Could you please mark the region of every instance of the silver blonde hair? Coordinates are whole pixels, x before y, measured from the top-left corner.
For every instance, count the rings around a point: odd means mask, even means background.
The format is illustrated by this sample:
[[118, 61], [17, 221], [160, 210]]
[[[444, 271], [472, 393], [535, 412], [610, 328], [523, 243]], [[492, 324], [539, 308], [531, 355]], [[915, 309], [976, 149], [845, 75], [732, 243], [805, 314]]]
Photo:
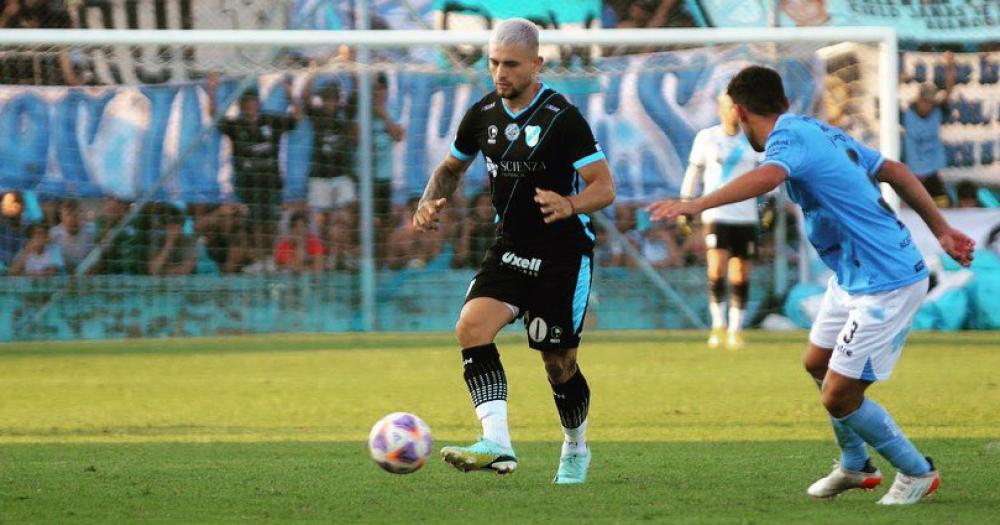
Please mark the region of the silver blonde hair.
[[537, 26], [529, 20], [522, 18], [512, 18], [503, 21], [493, 29], [490, 41], [491, 46], [498, 45], [503, 46], [512, 45], [523, 46], [533, 50], [537, 50], [539, 46], [539, 34]]

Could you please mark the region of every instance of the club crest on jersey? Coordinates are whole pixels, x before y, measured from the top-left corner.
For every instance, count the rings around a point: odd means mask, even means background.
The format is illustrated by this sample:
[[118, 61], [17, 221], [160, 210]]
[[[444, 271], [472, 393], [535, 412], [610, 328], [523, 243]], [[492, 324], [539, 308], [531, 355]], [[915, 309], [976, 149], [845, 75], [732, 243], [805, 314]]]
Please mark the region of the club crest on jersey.
[[508, 141], [513, 142], [518, 138], [520, 134], [520, 130], [519, 126], [515, 123], [511, 123], [506, 127], [504, 132], [506, 137]]
[[498, 129], [496, 125], [491, 125], [488, 129], [488, 144], [496, 144], [496, 138], [498, 134]]
[[540, 136], [540, 126], [533, 126], [529, 125], [524, 128], [525, 136], [525, 140], [528, 147], [533, 147], [538, 144]]

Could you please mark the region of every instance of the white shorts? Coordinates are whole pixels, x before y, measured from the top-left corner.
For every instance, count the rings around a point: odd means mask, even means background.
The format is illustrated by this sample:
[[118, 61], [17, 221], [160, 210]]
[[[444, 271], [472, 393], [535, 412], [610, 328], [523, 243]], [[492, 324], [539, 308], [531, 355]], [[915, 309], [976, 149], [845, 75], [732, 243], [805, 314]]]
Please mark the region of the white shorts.
[[891, 291], [872, 294], [851, 295], [838, 286], [835, 275], [830, 280], [809, 336], [811, 343], [819, 347], [833, 350], [829, 363], [830, 369], [843, 376], [868, 381], [885, 380], [889, 378], [899, 356], [914, 317], [928, 292], [928, 279]]
[[320, 178], [312, 177], [308, 179], [308, 204], [310, 208], [317, 210], [335, 210], [354, 203], [357, 199], [356, 184], [352, 179], [346, 176], [328, 178]]

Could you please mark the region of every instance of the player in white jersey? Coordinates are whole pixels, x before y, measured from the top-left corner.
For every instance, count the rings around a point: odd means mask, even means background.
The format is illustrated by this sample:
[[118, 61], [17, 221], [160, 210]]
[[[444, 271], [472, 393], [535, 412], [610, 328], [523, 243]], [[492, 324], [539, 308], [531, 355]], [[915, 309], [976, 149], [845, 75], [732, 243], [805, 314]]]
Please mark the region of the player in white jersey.
[[[756, 252], [759, 217], [756, 198], [705, 210], [701, 215], [707, 251], [707, 266], [709, 305], [712, 325], [708, 345], [713, 348], [720, 347], [724, 337], [728, 349], [737, 349], [743, 345], [742, 328], [749, 289], [751, 262]], [[738, 176], [754, 169], [762, 159], [762, 154], [755, 152], [739, 127], [735, 107], [729, 95], [723, 92], [717, 99], [720, 124], [700, 131], [695, 138], [681, 190], [680, 198], [687, 200], [716, 190]], [[727, 321], [723, 304], [727, 278], [729, 283], [728, 334], [726, 329]]]

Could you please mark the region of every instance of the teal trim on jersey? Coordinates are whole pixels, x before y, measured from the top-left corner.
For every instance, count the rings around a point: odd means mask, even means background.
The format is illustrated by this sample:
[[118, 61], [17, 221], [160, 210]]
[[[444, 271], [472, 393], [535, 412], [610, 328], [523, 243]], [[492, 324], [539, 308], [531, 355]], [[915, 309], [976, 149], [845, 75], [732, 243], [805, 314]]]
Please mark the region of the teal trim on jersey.
[[515, 119], [523, 113], [530, 108], [537, 102], [541, 95], [548, 87], [545, 83], [541, 83], [541, 87], [539, 91], [530, 103], [526, 106], [514, 114], [507, 106], [505, 100], [501, 98], [501, 103], [504, 109], [509, 116], [513, 119]]
[[475, 155], [469, 155], [462, 152], [457, 148], [454, 142], [451, 144], [450, 151], [451, 155], [460, 160], [465, 161], [471, 160]]
[[603, 151], [598, 151], [576, 161], [573, 164], [574, 169], [578, 170], [583, 167], [594, 162], [601, 160], [606, 160], [606, 156]]
[[538, 148], [543, 142], [549, 131], [554, 128], [554, 124], [560, 116], [566, 112], [565, 108], [554, 116], [549, 126], [546, 130], [540, 137], [538, 142], [532, 150], [532, 151], [527, 158], [529, 161], [531, 158], [538, 149]]
[[580, 220], [584, 228], [584, 232], [588, 238], [592, 241], [596, 241], [596, 237], [592, 231], [588, 227], [591, 222], [589, 215], [583, 214], [576, 215]]
[[574, 332], [578, 334], [581, 329], [585, 311], [588, 302], [591, 284], [591, 262], [589, 256], [582, 256], [575, 290], [573, 298], [573, 312], [572, 310], [574, 328]]

